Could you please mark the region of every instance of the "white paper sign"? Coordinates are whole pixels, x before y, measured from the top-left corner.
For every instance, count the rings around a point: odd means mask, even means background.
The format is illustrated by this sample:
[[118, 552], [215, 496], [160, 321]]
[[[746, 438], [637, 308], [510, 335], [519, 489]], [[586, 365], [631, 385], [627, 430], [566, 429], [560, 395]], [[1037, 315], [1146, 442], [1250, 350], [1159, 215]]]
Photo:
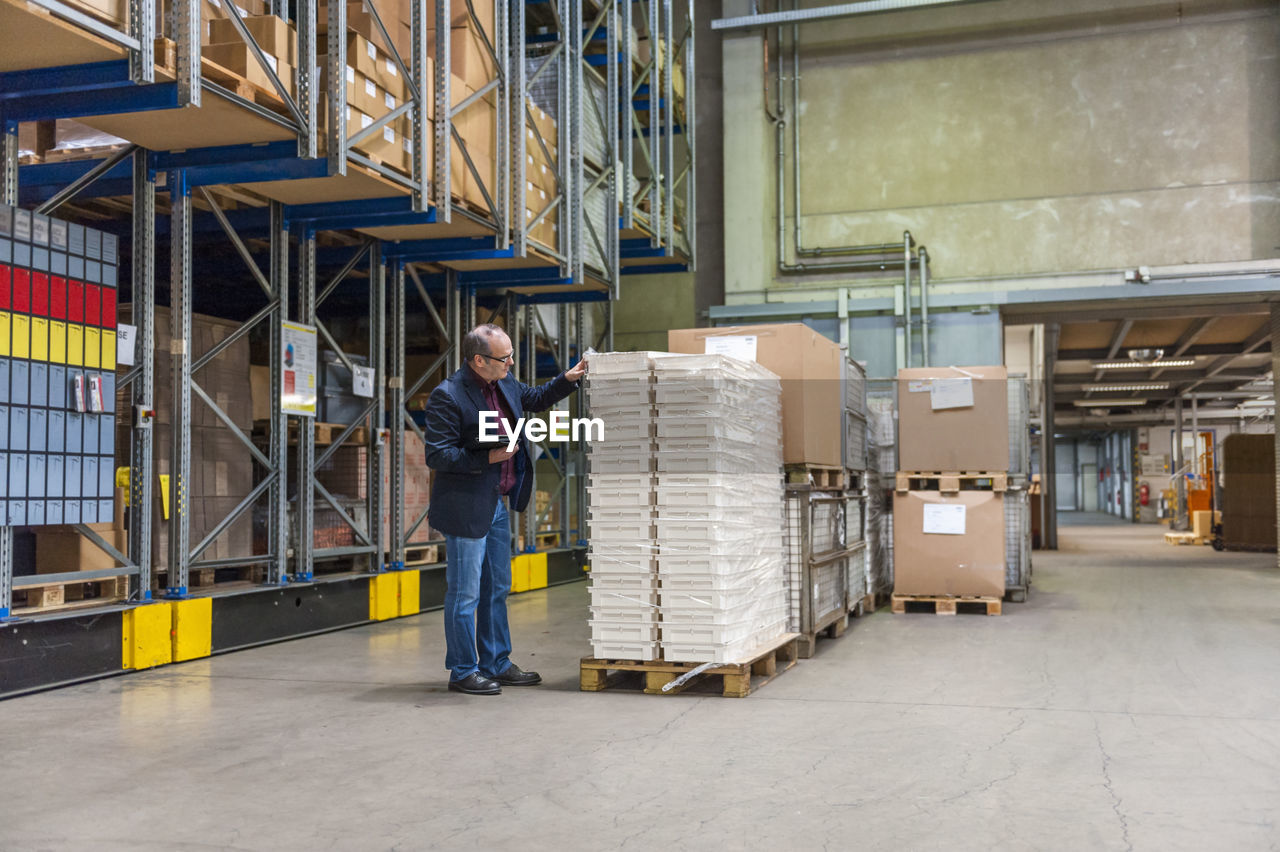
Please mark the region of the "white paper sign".
[[358, 366], [354, 366], [353, 381], [353, 395], [366, 398], [372, 398], [374, 394], [374, 387], [375, 371], [373, 368]]
[[120, 323], [117, 327], [117, 351], [116, 360], [118, 364], [131, 365], [135, 364], [135, 352], [137, 328], [132, 325]]
[[927, 534], [965, 535], [966, 506], [962, 505], [942, 504], [925, 504], [923, 508], [923, 532]]
[[282, 325], [282, 370], [281, 395], [282, 411], [287, 414], [315, 417], [317, 413], [317, 332], [315, 327], [285, 321]]
[[950, 378], [948, 379], [934, 379], [931, 394], [931, 409], [936, 410], [969, 407], [974, 406], [973, 385], [971, 378]]
[[747, 361], [755, 361], [757, 356], [757, 335], [734, 335], [732, 336], [710, 336], [705, 339], [705, 354], [714, 354], [730, 356]]

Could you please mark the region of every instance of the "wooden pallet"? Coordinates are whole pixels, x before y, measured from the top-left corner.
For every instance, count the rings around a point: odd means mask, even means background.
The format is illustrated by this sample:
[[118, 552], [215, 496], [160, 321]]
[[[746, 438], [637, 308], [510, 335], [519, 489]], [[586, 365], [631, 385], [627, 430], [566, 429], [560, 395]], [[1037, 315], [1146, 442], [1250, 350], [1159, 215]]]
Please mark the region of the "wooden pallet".
[[[798, 659], [800, 635], [792, 633], [779, 638], [743, 662], [714, 665], [677, 687], [664, 692], [663, 687], [698, 668], [700, 664], [657, 661], [603, 660], [583, 657], [580, 669], [580, 687], [581, 691], [598, 692], [613, 689], [643, 690], [646, 694], [671, 695], [696, 690], [700, 694], [718, 694], [728, 697], [745, 697], [795, 665]], [[699, 685], [711, 689], [694, 690]]]
[[264, 565], [251, 565], [249, 566], [231, 566], [222, 569], [210, 568], [193, 569], [189, 571], [188, 580], [189, 588], [205, 588], [215, 585], [219, 582], [217, 574], [220, 570], [226, 572], [234, 571], [234, 577], [224, 576], [223, 582], [234, 582], [247, 581], [257, 583], [261, 583], [265, 581], [267, 571]]
[[899, 595], [895, 594], [891, 597], [892, 612], [896, 614], [906, 613], [908, 605], [932, 610], [937, 615], [955, 615], [959, 612], [968, 612], [993, 616], [1002, 615], [1002, 599], [998, 597], [935, 596]]
[[840, 638], [846, 632], [849, 622], [849, 613], [838, 610], [819, 619], [818, 625], [813, 632], [801, 634], [798, 645], [800, 659], [811, 659], [816, 653], [818, 637], [824, 637], [833, 639]]
[[816, 490], [845, 491], [848, 479], [845, 469], [838, 467], [815, 465], [787, 465], [786, 470], [786, 483], [796, 485], [808, 485]]
[[404, 565], [408, 567], [435, 564], [443, 554], [443, 550], [437, 545], [424, 546], [420, 545], [406, 548]]
[[1007, 472], [989, 471], [944, 472], [936, 471], [912, 471], [896, 473], [896, 491], [901, 492], [924, 490], [946, 492], [957, 492], [963, 490], [978, 490], [1000, 492], [1008, 491], [1009, 477]]
[[[125, 599], [128, 595], [129, 577], [123, 576], [96, 580], [76, 580], [37, 586], [29, 586], [14, 589], [15, 601], [14, 613], [54, 611], [78, 605], [100, 605]], [[24, 603], [20, 607], [16, 599], [20, 596], [25, 598]]]
[[1192, 532], [1167, 532], [1164, 536], [1165, 543], [1172, 545], [1206, 545], [1211, 544], [1212, 539], [1208, 537], [1197, 536]]
[[887, 605], [890, 601], [891, 593], [887, 590], [865, 595], [861, 600], [857, 602], [851, 613], [855, 617], [863, 617], [871, 614]]

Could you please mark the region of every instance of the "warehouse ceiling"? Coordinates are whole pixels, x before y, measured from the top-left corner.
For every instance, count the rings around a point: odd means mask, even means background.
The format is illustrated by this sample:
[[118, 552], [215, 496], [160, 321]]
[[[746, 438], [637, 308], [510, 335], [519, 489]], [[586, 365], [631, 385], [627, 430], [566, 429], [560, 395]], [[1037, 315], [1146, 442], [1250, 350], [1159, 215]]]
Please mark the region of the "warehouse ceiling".
[[1056, 423], [1063, 427], [1131, 426], [1168, 422], [1173, 416], [1175, 398], [1183, 398], [1188, 418], [1192, 398], [1202, 417], [1228, 412], [1248, 418], [1266, 412], [1273, 399], [1269, 304], [1256, 302], [1232, 305], [1168, 307], [1155, 311], [1137, 309], [1131, 315], [1064, 317], [1059, 325], [1057, 360], [1053, 374]]

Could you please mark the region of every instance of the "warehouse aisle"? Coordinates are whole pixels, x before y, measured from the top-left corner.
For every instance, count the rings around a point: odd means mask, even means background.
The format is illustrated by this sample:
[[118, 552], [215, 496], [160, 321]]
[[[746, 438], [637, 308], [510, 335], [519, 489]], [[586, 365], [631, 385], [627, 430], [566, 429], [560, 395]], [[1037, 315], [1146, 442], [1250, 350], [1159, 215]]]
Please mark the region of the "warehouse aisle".
[[1158, 539], [1163, 529], [1111, 524], [1062, 528], [1063, 552], [1036, 555], [1036, 586], [1029, 604], [1007, 606], [1003, 617], [875, 614], [748, 699], [577, 692], [577, 659], [588, 651], [585, 584], [522, 595], [511, 602], [520, 663], [543, 672], [545, 686], [481, 699], [446, 693], [439, 612], [0, 703], [0, 849], [391, 849], [819, 848], [1265, 849], [1280, 844], [1280, 578], [1273, 555], [1217, 554], [1207, 548], [1167, 547]]

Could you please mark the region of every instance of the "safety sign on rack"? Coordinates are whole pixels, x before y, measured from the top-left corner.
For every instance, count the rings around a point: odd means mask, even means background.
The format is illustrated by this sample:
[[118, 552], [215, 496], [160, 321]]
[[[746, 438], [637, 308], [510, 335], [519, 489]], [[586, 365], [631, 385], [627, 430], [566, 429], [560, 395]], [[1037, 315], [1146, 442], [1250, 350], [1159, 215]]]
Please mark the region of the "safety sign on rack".
[[317, 416], [317, 332], [316, 327], [283, 321], [281, 339], [282, 348], [281, 407], [283, 413], [311, 417]]

